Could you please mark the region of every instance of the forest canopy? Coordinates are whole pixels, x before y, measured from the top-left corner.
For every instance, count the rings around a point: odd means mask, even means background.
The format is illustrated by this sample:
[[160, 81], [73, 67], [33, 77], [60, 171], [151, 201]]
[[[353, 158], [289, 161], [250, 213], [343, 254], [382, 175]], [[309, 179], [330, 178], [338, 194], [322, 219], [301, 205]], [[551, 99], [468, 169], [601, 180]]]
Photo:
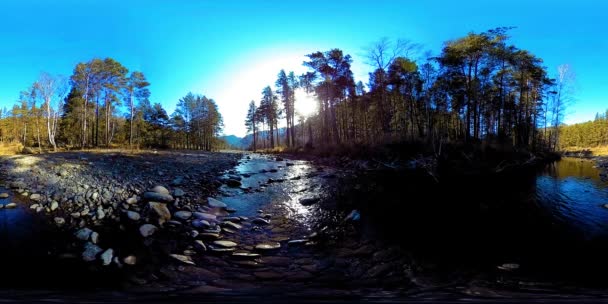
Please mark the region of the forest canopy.
[[[555, 132], [563, 119], [565, 107], [570, 96], [571, 71], [567, 65], [560, 66], [556, 77], [551, 77], [542, 60], [530, 52], [509, 43], [508, 28], [499, 28], [480, 33], [470, 33], [463, 37], [445, 42], [440, 54], [435, 56], [428, 53], [418, 58], [420, 46], [405, 40], [382, 39], [367, 49], [367, 62], [372, 68], [367, 85], [353, 77], [351, 56], [336, 48], [307, 54], [308, 60], [303, 63], [310, 70], [297, 77], [282, 70], [278, 74], [274, 91], [271, 85], [263, 89], [259, 103], [250, 102], [245, 124], [253, 138], [252, 148], [273, 148], [278, 144], [280, 135], [277, 119], [286, 119], [286, 126], [284, 134], [286, 147], [318, 144], [333, 145], [348, 143], [369, 145], [399, 141], [421, 141], [436, 146], [449, 142], [474, 143], [484, 141], [494, 141], [532, 149], [556, 149], [559, 132]], [[314, 95], [318, 103], [318, 113], [308, 118], [299, 116], [297, 126], [293, 110], [293, 91], [301, 88], [308, 94]]]

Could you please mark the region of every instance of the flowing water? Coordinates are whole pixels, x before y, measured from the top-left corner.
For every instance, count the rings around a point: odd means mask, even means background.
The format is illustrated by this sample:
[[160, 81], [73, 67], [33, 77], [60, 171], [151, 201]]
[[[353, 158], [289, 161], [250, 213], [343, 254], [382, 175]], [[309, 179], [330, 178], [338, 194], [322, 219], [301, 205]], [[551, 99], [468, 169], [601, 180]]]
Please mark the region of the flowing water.
[[580, 232], [585, 238], [608, 237], [608, 209], [603, 206], [608, 203], [608, 184], [600, 179], [599, 172], [592, 161], [568, 158], [550, 165], [536, 178], [536, 202], [553, 217], [555, 222]]

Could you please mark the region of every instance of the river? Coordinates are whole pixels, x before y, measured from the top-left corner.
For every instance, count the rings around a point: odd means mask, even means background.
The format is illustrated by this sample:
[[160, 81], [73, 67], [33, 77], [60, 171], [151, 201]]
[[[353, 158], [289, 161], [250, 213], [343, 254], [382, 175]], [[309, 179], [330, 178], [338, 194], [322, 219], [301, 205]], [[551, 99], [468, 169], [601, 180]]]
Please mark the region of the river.
[[[505, 281], [505, 272], [497, 267], [506, 263], [516, 264], [520, 267], [514, 273], [516, 281], [547, 282], [556, 285], [605, 286], [603, 275], [608, 269], [608, 209], [602, 206], [608, 202], [608, 185], [601, 181], [592, 161], [566, 158], [535, 172], [488, 178], [468, 178], [437, 184], [433, 179], [390, 171], [360, 174], [345, 172], [299, 160], [285, 160], [257, 154], [248, 154], [231, 170], [222, 173], [225, 179], [239, 179], [241, 187], [222, 186], [218, 198], [237, 211], [231, 216], [243, 216], [251, 219], [267, 215], [271, 225], [260, 228], [250, 226], [226, 237], [247, 250], [262, 242], [280, 242], [284, 247], [272, 253], [267, 266], [211, 256], [205, 260], [206, 268], [216, 273], [229, 272], [235, 277], [257, 277], [257, 288], [266, 286], [264, 277], [289, 281], [296, 286], [315, 287], [305, 282], [316, 281], [323, 286], [344, 286], [344, 279], [359, 281], [351, 286], [366, 286], [362, 281], [372, 279], [388, 286], [398, 286], [403, 283], [397, 274], [392, 281], [383, 277], [395, 274], [389, 269], [382, 273], [376, 266], [385, 262], [376, 256], [389, 256], [394, 265], [412, 264], [416, 270], [407, 279], [423, 277], [437, 284], [453, 281], [455, 277], [467, 280], [482, 278], [485, 282]], [[54, 286], [61, 287], [64, 282], [53, 279], [64, 265], [49, 267], [49, 253], [57, 253], [55, 241], [61, 238], [37, 220], [38, 216], [12, 194], [0, 203], [18, 202], [17, 209], [0, 209], [0, 237], [3, 244], [2, 259], [15, 261], [14, 270], [36, 271], [40, 274], [34, 285], [25, 274], [20, 280], [34, 287], [52, 281]], [[346, 223], [343, 218], [354, 209], [360, 213], [360, 220]], [[287, 245], [287, 240], [309, 240], [309, 245]], [[320, 240], [310, 235], [326, 230], [325, 240]], [[360, 249], [371, 243], [372, 252], [366, 253]], [[73, 270], [72, 285], [80, 274]], [[403, 257], [394, 257], [391, 252], [399, 252]], [[357, 257], [350, 258], [349, 253], [355, 252]], [[70, 267], [83, 267], [78, 262]]]

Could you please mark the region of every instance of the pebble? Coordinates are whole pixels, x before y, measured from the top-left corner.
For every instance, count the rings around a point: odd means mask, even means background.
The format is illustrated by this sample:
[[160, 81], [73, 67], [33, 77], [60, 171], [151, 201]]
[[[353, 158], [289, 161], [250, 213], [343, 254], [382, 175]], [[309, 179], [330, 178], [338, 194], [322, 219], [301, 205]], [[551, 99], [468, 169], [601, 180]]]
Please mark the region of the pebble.
[[280, 243], [276, 242], [268, 242], [266, 243], [261, 243], [256, 245], [255, 248], [257, 250], [263, 250], [261, 251], [268, 250], [275, 250], [280, 248], [281, 247]]
[[181, 197], [185, 195], [185, 192], [181, 189], [178, 188], [174, 190], [173, 196], [177, 197]]
[[91, 262], [96, 260], [97, 255], [103, 251], [100, 247], [88, 241], [85, 245], [85, 249], [82, 254], [82, 257], [84, 261]]
[[112, 261], [113, 255], [113, 250], [114, 249], [110, 248], [108, 249], [102, 253], [100, 257], [103, 262], [103, 265], [106, 266], [110, 265]]
[[199, 240], [195, 240], [194, 243], [194, 248], [197, 250], [202, 252], [207, 251], [207, 248], [203, 241]]
[[123, 263], [129, 265], [135, 265], [137, 261], [137, 258], [131, 254], [123, 259]]
[[3, 206], [8, 209], [12, 209], [17, 207], [16, 203], [9, 203]]
[[157, 185], [151, 189], [151, 192], [153, 192], [161, 194], [168, 194], [170, 193], [168, 189], [163, 186], [159, 185]]
[[262, 225], [267, 225], [271, 223], [267, 220], [262, 218], [255, 218], [252, 222], [253, 224]]
[[235, 258], [258, 258], [261, 256], [260, 254], [247, 252], [240, 251], [238, 252], [233, 252], [231, 256]]
[[171, 214], [166, 205], [166, 204], [161, 203], [157, 202], [149, 202], [148, 205], [153, 212], [155, 213], [158, 218], [158, 222], [161, 226], [164, 222], [171, 220]]
[[154, 192], [145, 192], [143, 196], [145, 200], [157, 202], [168, 203], [174, 201], [174, 199], [170, 194], [166, 194]]
[[200, 212], [194, 212], [193, 215], [196, 219], [203, 220], [210, 222], [215, 222], [217, 219], [218, 218], [214, 215], [208, 213]]
[[193, 261], [191, 257], [183, 255], [175, 254], [170, 254], [170, 258], [171, 257], [183, 263], [192, 265], [196, 265]]
[[75, 233], [76, 238], [83, 241], [87, 241], [90, 237], [93, 232], [92, 230], [86, 227], [79, 230]]
[[158, 228], [155, 226], [151, 224], [145, 224], [141, 226], [140, 226], [139, 230], [141, 235], [144, 237], [148, 237], [154, 234]]
[[99, 233], [98, 233], [94, 231], [93, 231], [90, 236], [91, 242], [95, 244], [97, 244], [99, 241]]
[[51, 204], [51, 208], [50, 206], [51, 211], [56, 211], [54, 210], [58, 209], [59, 205], [57, 201], [53, 200]]
[[8, 198], [9, 196], [9, 194], [5, 192], [6, 193], [0, 193], [0, 199]]
[[221, 247], [228, 248], [236, 247], [237, 245], [237, 243], [231, 241], [221, 240], [216, 240], [218, 241], [214, 241], [213, 244]]
[[127, 217], [131, 220], [136, 221], [140, 220], [141, 217], [139, 213], [134, 211], [127, 211]]
[[174, 216], [179, 219], [186, 220], [188, 220], [191, 216], [192, 218], [192, 212], [188, 211], [178, 211], [174, 213]]
[[55, 216], [54, 221], [57, 226], [63, 226], [66, 222], [64, 218], [60, 217], [56, 217]]
[[216, 199], [212, 198], [208, 198], [208, 204], [210, 207], [219, 208], [226, 208], [227, 206], [226, 204]]

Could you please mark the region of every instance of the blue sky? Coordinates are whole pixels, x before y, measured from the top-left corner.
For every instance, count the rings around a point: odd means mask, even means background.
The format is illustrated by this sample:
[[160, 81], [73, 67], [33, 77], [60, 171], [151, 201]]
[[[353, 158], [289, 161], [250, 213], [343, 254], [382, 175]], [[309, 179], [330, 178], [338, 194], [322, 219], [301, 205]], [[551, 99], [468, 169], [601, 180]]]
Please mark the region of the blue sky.
[[444, 41], [460, 37], [471, 31], [482, 31], [501, 26], [517, 26], [511, 33], [514, 44], [543, 58], [550, 74], [554, 74], [558, 65], [568, 63], [576, 71], [578, 86], [576, 101], [569, 109], [565, 122], [571, 123], [592, 119], [596, 112], [603, 112], [608, 106], [608, 63], [607, 4], [603, 1], [523, 1], [397, 1], [276, 1], [60, 1], [3, 0], [0, 4], [0, 106], [10, 108], [17, 99], [20, 91], [28, 87], [42, 71], [69, 76], [75, 64], [96, 57], [112, 57], [130, 69], [143, 71], [151, 83], [151, 102], [161, 102], [171, 114], [179, 98], [190, 91], [203, 94], [216, 100], [224, 117], [226, 134], [245, 134], [243, 122], [247, 104], [252, 99], [259, 100], [262, 88], [273, 83], [280, 68], [300, 72], [306, 71], [301, 64], [306, 53], [338, 47], [354, 57], [353, 69], [356, 77], [366, 83], [368, 68], [361, 57], [364, 47], [382, 37], [405, 38], [423, 45], [425, 49], [438, 54]]

